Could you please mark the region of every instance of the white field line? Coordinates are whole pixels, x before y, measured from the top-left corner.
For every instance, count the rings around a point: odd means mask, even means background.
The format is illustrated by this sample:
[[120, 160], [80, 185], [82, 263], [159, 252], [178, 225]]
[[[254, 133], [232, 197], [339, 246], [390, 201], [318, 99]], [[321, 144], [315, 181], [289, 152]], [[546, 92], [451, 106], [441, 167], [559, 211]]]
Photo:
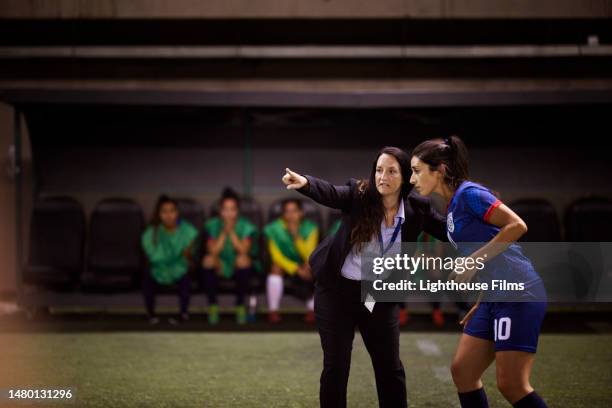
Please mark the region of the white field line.
[[441, 353], [440, 349], [436, 343], [430, 340], [424, 339], [420, 339], [416, 341], [416, 343], [418, 348], [421, 352], [423, 354], [429, 356], [437, 356], [441, 355]]

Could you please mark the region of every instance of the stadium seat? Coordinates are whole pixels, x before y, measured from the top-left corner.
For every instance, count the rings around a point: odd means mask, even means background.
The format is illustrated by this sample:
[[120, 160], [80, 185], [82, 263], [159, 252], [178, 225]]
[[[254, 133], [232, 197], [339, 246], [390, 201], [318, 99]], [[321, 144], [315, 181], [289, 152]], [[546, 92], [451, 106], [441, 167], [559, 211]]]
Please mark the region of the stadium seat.
[[112, 291], [133, 289], [139, 282], [141, 275], [143, 260], [142, 252], [140, 243], [144, 225], [142, 208], [132, 200], [118, 198], [104, 199], [96, 206], [91, 216], [89, 240], [87, 269], [83, 277], [83, 288], [88, 291]]
[[554, 298], [573, 297], [573, 273], [562, 249], [556, 244], [546, 244], [546, 242], [561, 242], [561, 236], [559, 220], [555, 208], [549, 201], [542, 199], [521, 199], [510, 204], [511, 209], [517, 213], [526, 223], [528, 227], [528, 232], [521, 239], [523, 251], [531, 261], [544, 282], [548, 295]]
[[[176, 200], [179, 212], [181, 218], [187, 221], [197, 228], [200, 234], [198, 236], [194, 245], [193, 257], [190, 266], [190, 273], [195, 274], [195, 270], [199, 269], [199, 267], [204, 251], [203, 243], [205, 242], [202, 238], [203, 228], [205, 220], [205, 216], [203, 206], [196, 200], [189, 198], [178, 198]], [[194, 275], [192, 290], [196, 292], [198, 288], [197, 281], [198, 277]], [[162, 288], [161, 293], [175, 291], [175, 284], [170, 288]]]
[[579, 199], [570, 205], [567, 211], [565, 221], [567, 240], [571, 242], [608, 242], [612, 241], [612, 200], [595, 197], [593, 198], [585, 198]]
[[190, 198], [180, 198], [175, 200], [177, 201], [180, 217], [188, 221], [195, 227], [200, 231], [203, 227], [205, 219], [204, 211], [202, 205], [197, 201]]
[[34, 204], [31, 221], [29, 253], [28, 259], [23, 271], [24, 282], [35, 285], [57, 289], [70, 289], [77, 280], [83, 267], [83, 248], [85, 236], [85, 217], [83, 208], [80, 203], [70, 197], [56, 197], [39, 200]]
[[528, 232], [520, 240], [524, 242], [557, 242], [561, 240], [559, 220], [555, 208], [549, 201], [541, 199], [522, 199], [511, 204], [511, 209], [515, 212], [525, 221], [528, 226]]
[[596, 244], [581, 244], [585, 242], [612, 242], [612, 200], [596, 197], [579, 199], [570, 205], [567, 211], [565, 220], [567, 239], [571, 244], [571, 253], [569, 258], [574, 274], [574, 285], [577, 299], [589, 300], [599, 290], [602, 277], [607, 276], [601, 273], [605, 268], [605, 263], [602, 257], [603, 248]]

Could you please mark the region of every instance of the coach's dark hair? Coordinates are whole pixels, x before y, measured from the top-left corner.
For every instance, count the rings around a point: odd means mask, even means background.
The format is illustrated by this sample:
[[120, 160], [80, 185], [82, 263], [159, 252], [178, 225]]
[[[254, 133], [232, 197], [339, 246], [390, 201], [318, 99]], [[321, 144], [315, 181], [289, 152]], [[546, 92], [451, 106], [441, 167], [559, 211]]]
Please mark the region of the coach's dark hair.
[[157, 243], [158, 228], [161, 223], [160, 211], [162, 206], [167, 203], [172, 203], [176, 207], [178, 212], [178, 203], [174, 199], [169, 196], [165, 194], [161, 194], [158, 198], [155, 207], [154, 211], [152, 215], [151, 222], [150, 222], [153, 227], [153, 244], [156, 245]]
[[410, 157], [406, 152], [396, 147], [388, 146], [381, 149], [376, 156], [372, 164], [370, 175], [368, 180], [359, 180], [358, 187], [363, 204], [363, 213], [356, 225], [352, 228], [350, 239], [352, 245], [357, 245], [357, 249], [360, 251], [363, 245], [371, 240], [371, 237], [379, 231], [384, 215], [384, 207], [381, 194], [377, 190], [375, 181], [377, 162], [379, 158], [382, 154], [387, 154], [392, 156], [398, 161], [402, 178], [402, 182], [399, 200], [406, 199], [412, 188], [412, 186], [409, 182], [411, 174]]
[[457, 189], [462, 182], [469, 179], [468, 162], [468, 154], [466, 146], [459, 137], [454, 135], [447, 138], [431, 139], [421, 143], [413, 150], [412, 155], [416, 157], [429, 166], [430, 170], [443, 172], [444, 176], [444, 182], [453, 189]]

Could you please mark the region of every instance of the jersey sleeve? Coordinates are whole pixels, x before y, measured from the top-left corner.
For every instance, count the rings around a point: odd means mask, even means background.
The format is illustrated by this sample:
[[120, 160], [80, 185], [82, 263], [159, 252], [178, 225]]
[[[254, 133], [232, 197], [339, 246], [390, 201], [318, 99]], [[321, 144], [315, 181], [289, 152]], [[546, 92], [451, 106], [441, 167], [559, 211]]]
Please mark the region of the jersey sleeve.
[[464, 193], [464, 198], [467, 210], [473, 214], [476, 217], [488, 222], [493, 210], [503, 203], [489, 191], [483, 188], [478, 188], [474, 187], [472, 188], [467, 188]]

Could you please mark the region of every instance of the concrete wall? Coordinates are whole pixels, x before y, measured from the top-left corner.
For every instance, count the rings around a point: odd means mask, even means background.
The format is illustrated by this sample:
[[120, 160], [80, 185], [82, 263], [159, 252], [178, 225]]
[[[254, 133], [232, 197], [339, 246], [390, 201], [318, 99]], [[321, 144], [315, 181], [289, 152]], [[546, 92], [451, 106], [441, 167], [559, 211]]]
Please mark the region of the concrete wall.
[[[245, 164], [241, 149], [227, 149], [185, 148], [101, 150], [79, 148], [47, 155], [43, 164], [45, 179], [44, 194], [69, 194], [83, 202], [89, 214], [98, 200], [112, 196], [122, 196], [134, 198], [142, 205], [148, 217], [158, 194], [162, 192], [196, 198], [208, 208], [224, 186], [229, 185], [243, 192]], [[475, 148], [470, 150], [472, 177], [500, 192], [504, 201], [509, 202], [521, 198], [544, 198], [553, 202], [561, 215], [574, 199], [590, 195], [604, 195], [612, 198], [612, 168], [601, 154], [594, 150], [545, 149], [541, 148]], [[258, 148], [256, 142], [252, 153], [253, 169], [253, 193], [265, 207], [275, 199], [292, 193], [286, 191], [280, 180], [286, 167], [302, 173], [315, 175], [339, 184], [343, 183], [350, 177], [367, 177], [376, 149], [349, 148], [345, 149], [301, 148], [297, 140], [294, 147]], [[386, 142], [381, 138], [381, 147]]]
[[314, 18], [346, 17], [351, 18], [397, 18], [401, 17], [418, 18], [592, 18], [612, 16], [612, 1], [608, 0], [376, 0], [233, 0], [99, 0], [95, 1], [69, 0], [49, 0], [39, 1], [5, 0], [0, 3], [0, 18], [87, 18], [91, 19], [112, 18]]

